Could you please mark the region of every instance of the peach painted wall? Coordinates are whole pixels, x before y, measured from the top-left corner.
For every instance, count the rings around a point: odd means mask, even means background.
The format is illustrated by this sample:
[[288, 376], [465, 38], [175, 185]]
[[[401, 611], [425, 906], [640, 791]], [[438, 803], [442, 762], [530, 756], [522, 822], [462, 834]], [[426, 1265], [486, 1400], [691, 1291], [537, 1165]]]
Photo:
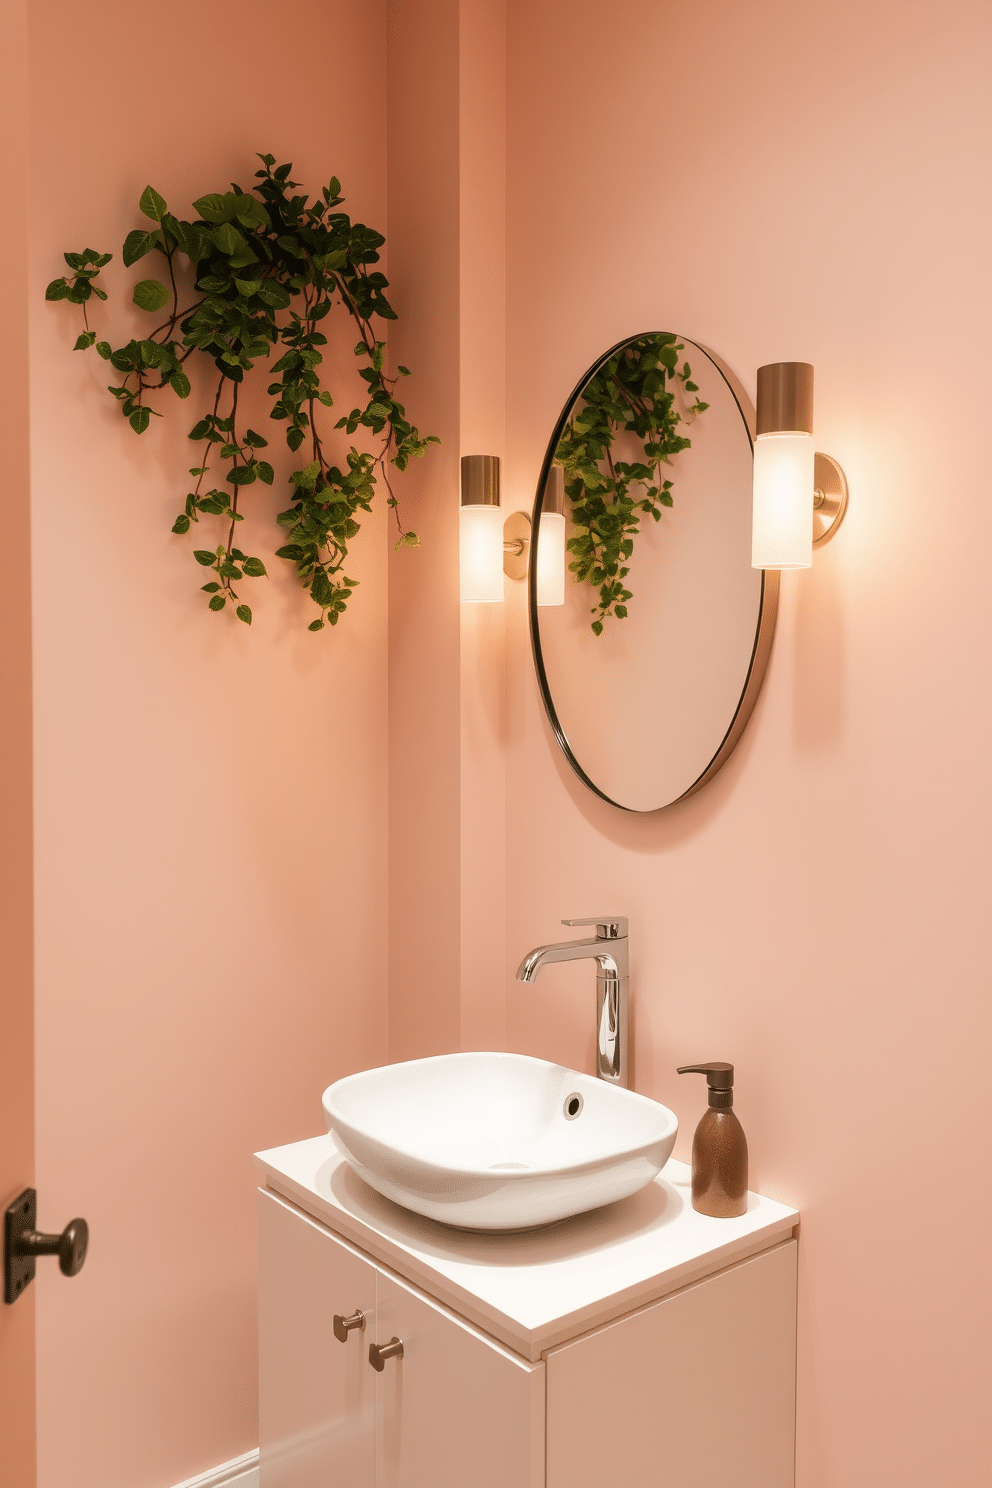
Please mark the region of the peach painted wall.
[[503, 1045], [503, 807], [504, 703], [502, 606], [458, 604], [459, 455], [504, 452], [504, 0], [396, 0], [388, 6], [388, 175], [390, 268], [400, 320], [390, 333], [391, 360], [417, 369], [419, 427], [443, 440], [411, 468], [402, 493], [404, 521], [421, 535], [422, 547], [389, 554], [390, 893], [389, 1046], [394, 1060], [465, 1048]]
[[[31, 647], [30, 542], [30, 475], [27, 390], [28, 320], [24, 294], [7, 294], [4, 306], [4, 349], [0, 364], [0, 445], [4, 452], [2, 492], [5, 547], [4, 579], [0, 587], [0, 992], [0, 1210], [34, 1182]], [[0, 9], [0, 132], [5, 148], [5, 206], [0, 241], [0, 282], [7, 286], [24, 285], [27, 269], [25, 82], [26, 10], [24, 0], [5, 0]], [[35, 1488], [35, 1288], [28, 1288], [12, 1307], [0, 1303], [0, 1455], [4, 1488]]]
[[[337, 631], [308, 635], [311, 605], [279, 563], [252, 589], [253, 629], [205, 612], [189, 542], [169, 535], [185, 486], [192, 403], [136, 441], [107, 397], [105, 364], [72, 351], [74, 316], [42, 299], [65, 248], [120, 247], [148, 180], [177, 208], [232, 178], [249, 185], [258, 149], [295, 162], [294, 176], [313, 190], [337, 173], [354, 216], [380, 226], [385, 219], [384, 6], [305, 0], [284, 15], [260, 2], [101, 8], [81, 23], [71, 4], [55, 0], [30, 12], [31, 283], [37, 890], [37, 1172], [43, 1221], [53, 1226], [81, 1213], [91, 1222], [91, 1258], [70, 1285], [49, 1265], [37, 1278], [39, 1488], [163, 1488], [256, 1445], [253, 1150], [321, 1131], [320, 1090], [335, 1077], [386, 1058], [386, 515], [365, 519], [351, 570], [362, 584]], [[277, 484], [250, 502], [252, 546], [271, 554], [291, 456], [261, 407], [259, 426], [273, 431]], [[105, 317], [119, 336], [145, 321], [127, 305], [119, 257], [106, 274], [114, 299]]]
[[592, 1059], [592, 975], [554, 967], [528, 990], [511, 981], [520, 953], [557, 935], [559, 917], [607, 911], [630, 914], [636, 1086], [679, 1112], [683, 1158], [704, 1102], [701, 1082], [676, 1078], [677, 1063], [711, 1057], [734, 1060], [755, 1185], [803, 1210], [797, 1478], [801, 1488], [923, 1488], [984, 1478], [988, 1467], [989, 1208], [984, 1073], [968, 1059], [989, 1049], [990, 663], [988, 418], [990, 301], [988, 172], [990, 9], [978, 3], [865, 3], [679, 6], [639, 0], [568, 5], [510, 0], [508, 31], [508, 479], [532, 491], [552, 422], [576, 377], [603, 347], [640, 328], [674, 327], [716, 348], [752, 390], [758, 364], [792, 357], [816, 364], [816, 443], [845, 464], [853, 494], [844, 529], [804, 575], [784, 575], [778, 630], [765, 687], [743, 742], [717, 780], [686, 804], [644, 819], [619, 813], [583, 790], [554, 746], [535, 687], [521, 608], [508, 618], [507, 1045], [587, 1067]]
[[459, 327], [459, 81], [458, 0], [389, 0], [387, 7], [388, 61], [388, 234], [393, 302], [400, 318], [389, 334], [391, 362], [416, 368], [419, 386], [417, 426], [443, 441], [411, 465], [401, 496], [404, 525], [419, 533], [422, 547], [389, 552], [389, 1051], [394, 1060], [458, 1049], [460, 1033], [460, 813], [458, 533]]

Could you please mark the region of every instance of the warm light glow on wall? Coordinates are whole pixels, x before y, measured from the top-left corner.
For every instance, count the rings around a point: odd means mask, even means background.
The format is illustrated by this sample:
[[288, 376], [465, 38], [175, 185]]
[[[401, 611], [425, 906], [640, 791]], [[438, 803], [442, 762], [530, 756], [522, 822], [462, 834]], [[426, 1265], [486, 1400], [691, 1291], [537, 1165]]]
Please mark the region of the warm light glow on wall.
[[542, 512], [540, 517], [539, 536], [537, 547], [537, 605], [542, 606], [564, 605], [565, 596], [565, 516], [560, 512]]
[[815, 449], [812, 436], [813, 394], [813, 367], [805, 363], [778, 363], [759, 367], [756, 432], [753, 467], [752, 566], [761, 569], [795, 569], [809, 567], [812, 562]]
[[461, 496], [459, 550], [460, 599], [464, 602], [492, 603], [503, 601], [503, 518], [499, 503], [499, 459], [495, 456], [476, 455], [463, 457], [461, 463]]

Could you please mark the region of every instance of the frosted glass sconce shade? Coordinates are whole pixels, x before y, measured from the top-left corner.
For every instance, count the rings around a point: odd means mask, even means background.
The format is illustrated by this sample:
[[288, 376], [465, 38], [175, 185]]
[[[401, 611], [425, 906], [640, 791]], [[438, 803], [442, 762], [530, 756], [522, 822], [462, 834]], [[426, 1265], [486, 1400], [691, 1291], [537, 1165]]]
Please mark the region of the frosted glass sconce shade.
[[814, 448], [812, 436], [813, 398], [813, 367], [805, 363], [775, 363], [759, 368], [753, 476], [752, 567], [777, 570], [809, 567], [812, 563], [814, 480]]
[[503, 598], [503, 523], [500, 503], [499, 458], [491, 455], [464, 456], [461, 461], [461, 496], [459, 550], [460, 597], [463, 602], [501, 602]]
[[559, 513], [543, 512], [540, 519], [537, 566], [537, 605], [542, 606], [564, 605], [565, 600], [565, 516]]
[[764, 434], [756, 439], [754, 450], [752, 544], [752, 567], [762, 569], [792, 569], [810, 567], [812, 560], [812, 515], [814, 480], [814, 447], [811, 433]]
[[565, 545], [566, 525], [564, 513], [564, 471], [560, 465], [553, 465], [547, 479], [542, 500], [537, 551], [537, 605], [542, 606], [564, 605], [565, 600]]

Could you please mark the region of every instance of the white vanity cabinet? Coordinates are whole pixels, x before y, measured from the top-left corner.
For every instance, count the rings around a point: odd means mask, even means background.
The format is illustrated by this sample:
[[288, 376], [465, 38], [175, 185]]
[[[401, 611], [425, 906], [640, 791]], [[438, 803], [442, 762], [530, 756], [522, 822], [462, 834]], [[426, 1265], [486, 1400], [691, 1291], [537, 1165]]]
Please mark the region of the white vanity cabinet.
[[[327, 1137], [259, 1154], [267, 1185], [259, 1191], [260, 1488], [602, 1488], [709, 1488], [719, 1480], [740, 1488], [794, 1488], [796, 1211], [752, 1194], [747, 1215], [736, 1221], [711, 1221], [688, 1207], [688, 1169], [673, 1162], [642, 1195], [531, 1234], [497, 1236], [460, 1233], [398, 1208], [367, 1188], [345, 1165]], [[403, 1356], [385, 1359], [380, 1373], [369, 1362], [369, 1344], [383, 1345], [401, 1339]], [[333, 1318], [358, 1313], [366, 1320], [338, 1341]]]
[[259, 1423], [262, 1475], [266, 1488], [299, 1488], [340, 1483], [351, 1488], [375, 1488], [375, 1372], [367, 1365], [367, 1344], [361, 1330], [350, 1331], [346, 1345], [338, 1344], [333, 1329], [334, 1313], [361, 1310], [373, 1327], [376, 1311], [376, 1267], [322, 1227], [263, 1189], [258, 1198], [259, 1329]]
[[[545, 1366], [521, 1359], [360, 1254], [329, 1231], [270, 1192], [259, 1191], [260, 1488], [454, 1488], [541, 1488], [544, 1483]], [[396, 1336], [403, 1341], [403, 1359], [386, 1359], [380, 1373], [369, 1362], [369, 1343], [386, 1344]], [[333, 1332], [333, 1315], [350, 1316], [362, 1311], [366, 1326], [352, 1328], [342, 1344]], [[471, 1478], [466, 1480], [465, 1465], [473, 1462]]]

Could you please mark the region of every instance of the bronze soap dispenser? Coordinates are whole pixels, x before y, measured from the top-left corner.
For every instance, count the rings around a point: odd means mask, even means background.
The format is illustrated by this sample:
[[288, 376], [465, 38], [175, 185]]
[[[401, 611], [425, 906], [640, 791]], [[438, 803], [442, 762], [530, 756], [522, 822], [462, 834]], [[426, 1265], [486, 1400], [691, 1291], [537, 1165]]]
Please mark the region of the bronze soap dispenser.
[[691, 1187], [693, 1209], [711, 1217], [737, 1217], [747, 1212], [748, 1150], [744, 1131], [733, 1109], [734, 1066], [723, 1061], [679, 1067], [678, 1073], [696, 1072], [706, 1074], [710, 1104], [697, 1126], [693, 1139]]

